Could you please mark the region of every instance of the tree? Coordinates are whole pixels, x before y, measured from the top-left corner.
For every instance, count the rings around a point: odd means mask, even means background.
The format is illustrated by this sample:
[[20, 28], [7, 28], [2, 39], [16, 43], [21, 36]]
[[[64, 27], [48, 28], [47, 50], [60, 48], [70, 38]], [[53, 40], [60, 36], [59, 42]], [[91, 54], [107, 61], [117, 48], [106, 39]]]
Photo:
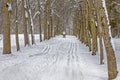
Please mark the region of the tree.
[[27, 5], [27, 9], [26, 10], [28, 15], [27, 19], [28, 25], [29, 28], [30, 26], [31, 39], [32, 46], [34, 43], [35, 45], [34, 34], [34, 26], [33, 21], [32, 12], [30, 8], [30, 5], [29, 0], [27, 0], [26, 5]]
[[19, 41], [18, 30], [18, 7], [17, 0], [15, 0], [16, 13], [16, 27], [15, 31], [16, 39], [16, 43], [17, 51], [21, 50], [20, 49]]
[[51, 32], [50, 28], [51, 29], [50, 21], [51, 9], [51, 0], [48, 0], [47, 9], [48, 10], [47, 17], [47, 21], [48, 33], [47, 32], [48, 36], [48, 40], [49, 38], [50, 40], [51, 34], [50, 30]]
[[44, 39], [50, 39], [51, 37], [51, 29], [52, 23], [51, 10], [51, 0], [47, 0], [45, 1], [44, 10]]
[[99, 35], [99, 39], [100, 53], [100, 64], [104, 64], [103, 60], [104, 60], [103, 47], [103, 37], [101, 28], [101, 24], [100, 21], [101, 23], [100, 18], [99, 9], [101, 5], [102, 7], [102, 4], [100, 4], [100, 0], [98, 1], [99, 0], [94, 0], [95, 4], [95, 10], [97, 23], [98, 25], [97, 24], [98, 30], [98, 35], [99, 33], [98, 37]]
[[40, 43], [42, 40], [42, 33], [41, 20], [41, 16], [42, 12], [41, 9], [40, 0], [37, 0], [38, 4], [39, 17], [39, 21], [38, 19], [39, 23], [39, 33]]
[[100, 9], [101, 17], [100, 18], [102, 27], [103, 35], [104, 42], [107, 55], [108, 71], [108, 74], [109, 80], [115, 79], [117, 75], [118, 71], [117, 72], [117, 67], [115, 53], [113, 49], [113, 47], [111, 43], [111, 37], [109, 35], [109, 31], [108, 26], [106, 20], [107, 22], [106, 18], [104, 8], [102, 8]]
[[4, 0], [4, 5], [3, 9], [4, 15], [4, 23], [3, 36], [3, 54], [10, 54], [11, 52], [11, 45], [10, 32], [11, 20], [10, 22], [11, 17], [11, 13], [12, 9], [10, 0]]
[[48, 0], [45, 0], [44, 11], [44, 40], [49, 38], [48, 37], [47, 31], [48, 33], [48, 29], [47, 25], [48, 27], [47, 22], [47, 8]]
[[29, 40], [28, 33], [27, 29], [28, 31], [27, 26], [26, 17], [28, 17], [27, 12], [25, 10], [24, 0], [22, 0], [22, 13], [23, 25], [24, 38], [24, 42], [25, 46], [28, 45], [29, 45]]
[[57, 35], [59, 35], [59, 28], [58, 30], [59, 24], [59, 17], [56, 15], [54, 15], [54, 36]]
[[[104, 43], [107, 56], [107, 60], [108, 72], [108, 80], [112, 80], [116, 78], [118, 72], [117, 70], [117, 66], [115, 54], [111, 41], [111, 37], [112, 38], [110, 34], [110, 30], [107, 17], [105, 10], [105, 7], [102, 6], [104, 6], [102, 2], [102, 0], [91, 0], [93, 1], [85, 0], [87, 1], [83, 1], [83, 5], [82, 3], [80, 9], [81, 10], [80, 17], [82, 21], [80, 21], [82, 25], [80, 27], [81, 31], [80, 29], [81, 33], [80, 31], [81, 34], [80, 39], [84, 44], [88, 44], [86, 42], [88, 36], [86, 36], [87, 32], [86, 34], [87, 29], [88, 31], [90, 35], [89, 40], [91, 36], [92, 44], [92, 51], [93, 55], [96, 54], [97, 50], [97, 37], [99, 33], [99, 35], [100, 41], [99, 39], [100, 47], [100, 63], [103, 64], [103, 45], [102, 38], [104, 42]], [[76, 21], [74, 21], [78, 18], [74, 18], [73, 20], [74, 24]], [[89, 25], [91, 27], [86, 27]], [[88, 21], [87, 18], [87, 17], [89, 17]], [[86, 3], [88, 3], [88, 7], [87, 5]], [[88, 8], [88, 9], [86, 8], [87, 6]], [[89, 16], [88, 14], [89, 12]], [[77, 26], [76, 24], [75, 26]], [[79, 34], [78, 32], [77, 34]]]
[[93, 0], [92, 1], [88, 1], [89, 8], [89, 12], [90, 22], [91, 29], [92, 43], [92, 55], [96, 55], [97, 49], [97, 27], [95, 23], [95, 19], [94, 14], [95, 10], [94, 12], [94, 6], [93, 8], [94, 4], [93, 6]]
[[119, 16], [120, 12], [120, 8], [119, 10], [120, 6], [120, 1], [118, 0], [105, 0], [106, 2], [108, 14], [109, 20], [111, 26], [112, 34], [113, 37], [120, 37], [120, 14]]

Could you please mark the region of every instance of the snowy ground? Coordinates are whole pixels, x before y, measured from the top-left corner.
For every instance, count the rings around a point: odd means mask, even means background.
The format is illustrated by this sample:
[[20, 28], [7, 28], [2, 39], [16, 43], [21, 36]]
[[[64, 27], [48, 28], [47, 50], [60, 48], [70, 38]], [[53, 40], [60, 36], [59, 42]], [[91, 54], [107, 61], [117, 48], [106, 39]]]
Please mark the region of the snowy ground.
[[[85, 46], [81, 43], [79, 41], [76, 37], [72, 36], [67, 36], [66, 38], [62, 38], [62, 36], [59, 36], [51, 39], [47, 41], [44, 41], [38, 44], [28, 47], [23, 48], [23, 38], [21, 34], [20, 40], [21, 46], [22, 44], [21, 51], [17, 52], [15, 50], [15, 42], [13, 37], [12, 40], [12, 52], [14, 52], [10, 55], [2, 55], [2, 40], [0, 40], [0, 80], [107, 80], [107, 70], [106, 61], [104, 65], [99, 65], [99, 54], [98, 54], [95, 56], [91, 56], [91, 54], [86, 46]], [[120, 47], [120, 39], [114, 39], [115, 43], [117, 59], [118, 63], [118, 70], [120, 70], [120, 53], [119, 55]], [[116, 80], [120, 80], [120, 77], [119, 74]], [[36, 42], [39, 42], [38, 37], [36, 37]]]

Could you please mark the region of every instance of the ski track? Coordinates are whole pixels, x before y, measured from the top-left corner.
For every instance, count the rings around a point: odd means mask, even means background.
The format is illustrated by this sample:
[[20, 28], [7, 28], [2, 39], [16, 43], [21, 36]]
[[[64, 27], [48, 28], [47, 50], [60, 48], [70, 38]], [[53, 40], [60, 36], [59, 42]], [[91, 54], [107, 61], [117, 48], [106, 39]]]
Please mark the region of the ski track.
[[[22, 60], [19, 60], [21, 61], [10, 66], [5, 67], [4, 69], [0, 70], [0, 80], [87, 80], [85, 79], [84, 78], [85, 74], [84, 76], [81, 66], [81, 64], [84, 65], [80, 61], [84, 59], [80, 57], [81, 51], [86, 53], [86, 52], [90, 53], [89, 52], [84, 50], [84, 48], [82, 49], [81, 50], [79, 46], [82, 45], [74, 36], [70, 37], [68, 36], [67, 38], [63, 38], [60, 36], [57, 37], [43, 42], [42, 46], [44, 46], [42, 50], [40, 49], [39, 53], [33, 54], [31, 54], [26, 58]], [[70, 38], [72, 39], [69, 39]]]

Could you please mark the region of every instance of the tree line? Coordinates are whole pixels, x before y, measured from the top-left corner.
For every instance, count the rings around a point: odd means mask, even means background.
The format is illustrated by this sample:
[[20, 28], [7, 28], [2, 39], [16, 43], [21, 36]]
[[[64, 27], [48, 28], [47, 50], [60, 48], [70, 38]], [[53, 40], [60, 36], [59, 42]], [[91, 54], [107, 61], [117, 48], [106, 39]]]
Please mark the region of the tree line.
[[[62, 34], [64, 30], [67, 34], [71, 34], [76, 36], [83, 43], [87, 46], [89, 47], [89, 49], [92, 53], [92, 55], [96, 55], [97, 51], [98, 53], [98, 47], [100, 50], [100, 64], [104, 64], [103, 60], [104, 58], [103, 45], [105, 45], [106, 54], [107, 54], [108, 74], [109, 80], [116, 78], [118, 72], [117, 70], [117, 66], [114, 48], [111, 42], [112, 40], [112, 36], [118, 36], [118, 38], [120, 33], [119, 28], [119, 19], [117, 19], [117, 23], [112, 24], [115, 19], [111, 19], [114, 18], [110, 13], [112, 9], [108, 6], [109, 4], [107, 3], [114, 3], [109, 1], [112, 1], [110, 0], [106, 0], [108, 13], [108, 18], [107, 16], [106, 9], [104, 5], [103, 4], [102, 0], [90, 0], [92, 1], [86, 0], [1, 0], [2, 6], [2, 12], [0, 12], [3, 16], [0, 15], [2, 19], [2, 28], [0, 29], [3, 34], [3, 54], [10, 54], [11, 52], [11, 36], [10, 38], [11, 33], [14, 33], [16, 37], [16, 50], [18, 51], [20, 50], [19, 35], [20, 33], [25, 35], [24, 36], [24, 46], [27, 46], [35, 44], [35, 33], [39, 34], [39, 41], [48, 40], [56, 35]], [[117, 35], [114, 31], [113, 25], [117, 27]], [[111, 36], [110, 28], [109, 28], [111, 24], [113, 34]], [[117, 9], [118, 14], [119, 13], [119, 9]], [[30, 38], [32, 39], [30, 41], [29, 37]], [[114, 11], [113, 14], [115, 14]], [[72, 24], [72, 26], [69, 25]], [[31, 35], [31, 37], [28, 36]]]
[[112, 37], [110, 27], [109, 20], [107, 16], [108, 16], [106, 10], [107, 8], [105, 6], [105, 2], [104, 2], [101, 0], [90, 0], [92, 1], [86, 0], [85, 0], [78, 2], [78, 4], [76, 10], [74, 14], [73, 21], [73, 33], [77, 38], [78, 36], [79, 40], [87, 46], [89, 47], [89, 49], [92, 53], [92, 55], [96, 55], [96, 52], [97, 54], [99, 48], [100, 52], [100, 64], [104, 64], [103, 60], [104, 60], [103, 44], [104, 46], [105, 44], [105, 49], [107, 57], [108, 74], [108, 80], [113, 80], [115, 77], [116, 79], [117, 73], [118, 75], [117, 66], [115, 54], [115, 51], [113, 47], [112, 41]]
[[[62, 33], [63, 29], [62, 23], [64, 23], [60, 20], [60, 16], [57, 13], [52, 10], [52, 6], [57, 6], [52, 4], [56, 3], [56, 0], [38, 0], [34, 1], [30, 0], [4, 0], [3, 3], [4, 3], [2, 7], [3, 7], [2, 14], [4, 16], [3, 19], [3, 24], [1, 29], [3, 33], [3, 54], [10, 54], [11, 52], [11, 39], [10, 34], [13, 33], [15, 34], [16, 38], [16, 48], [18, 52], [20, 50], [19, 35], [21, 33], [25, 34], [24, 35], [24, 46], [30, 45], [30, 43], [33, 45], [34, 43], [35, 45], [35, 39], [34, 35], [35, 33], [39, 34], [39, 41], [47, 40], [54, 36]], [[31, 43], [30, 41], [29, 36], [30, 35], [31, 35]], [[60, 27], [61, 29], [61, 30], [59, 29]], [[37, 32], [34, 31], [37, 30]], [[61, 24], [59, 24], [60, 22]], [[15, 27], [12, 27], [13, 26]]]

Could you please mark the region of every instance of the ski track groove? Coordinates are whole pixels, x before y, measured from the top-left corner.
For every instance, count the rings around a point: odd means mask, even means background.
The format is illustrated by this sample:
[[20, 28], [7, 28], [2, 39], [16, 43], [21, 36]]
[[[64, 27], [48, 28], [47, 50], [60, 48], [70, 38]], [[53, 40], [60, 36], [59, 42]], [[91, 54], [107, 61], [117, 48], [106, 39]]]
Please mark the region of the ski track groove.
[[[84, 80], [84, 78], [83, 73], [79, 70], [78, 69], [78, 74], [75, 73], [76, 68], [75, 70], [74, 67], [79, 67], [80, 68], [78, 55], [77, 54], [77, 43], [71, 43], [73, 42], [69, 43], [70, 44], [68, 52], [68, 55], [67, 64], [71, 69], [69, 72], [66, 73], [72, 76], [74, 77], [70, 79], [72, 80], [78, 80], [78, 78], [76, 79], [75, 76], [79, 74], [81, 74], [81, 76], [80, 80]], [[73, 68], [71, 68], [71, 67], [72, 67]]]
[[49, 45], [46, 45], [48, 46], [44, 46], [46, 47], [39, 53], [32, 55], [28, 56], [30, 57], [39, 56], [46, 55], [50, 50], [51, 49]]
[[[56, 46], [54, 42], [52, 45], [52, 43], [48, 44], [49, 43], [45, 43], [45, 47], [40, 51], [41, 52], [36, 54], [30, 55], [29, 54], [29, 58], [32, 62], [32, 59], [35, 59], [36, 56], [37, 58], [40, 57], [44, 56], [46, 58], [44, 58], [46, 61], [44, 65], [44, 67], [43, 65], [37, 73], [38, 73], [36, 76], [36, 78], [40, 76], [41, 73], [42, 75], [42, 72], [46, 72], [50, 70], [51, 71], [57, 72], [56, 71], [58, 70], [57, 65], [58, 64], [62, 61], [62, 57], [64, 60], [64, 58], [68, 60], [67, 61], [65, 67], [69, 68], [66, 70], [65, 68], [65, 72], [70, 76], [68, 77], [73, 76], [73, 79], [69, 79], [72, 80], [76, 80], [75, 77], [76, 74], [78, 75], [76, 72], [75, 74], [76, 69], [74, 69], [74, 66], [75, 67], [79, 67], [80, 69], [80, 67], [79, 63], [80, 63], [78, 54], [78, 50], [77, 49], [79, 45], [78, 44], [78, 43], [73, 42], [69, 41], [71, 42], [66, 42], [62, 41], [64, 42], [55, 43], [57, 44]], [[21, 62], [5, 68], [6, 69], [1, 70], [3, 71], [8, 69], [9, 68], [15, 67], [21, 65], [21, 66], [26, 64], [28, 61], [26, 61], [26, 59]], [[84, 77], [81, 71], [80, 70], [76, 71], [81, 75], [81, 78], [79, 79], [77, 77], [77, 80], [85, 80], [84, 79]], [[66, 50], [67, 48], [66, 52], [63, 52], [63, 50], [61, 54], [61, 51], [59, 48], [64, 49], [65, 46]], [[58, 53], [52, 54], [50, 53], [54, 53], [54, 51]], [[64, 47], [61, 47], [63, 46], [64, 44]], [[70, 71], [68, 70], [71, 69]], [[72, 69], [71, 67], [72, 67], [73, 67]]]
[[[49, 45], [48, 45], [38, 54], [30, 55], [29, 57], [31, 58], [36, 56], [40, 56], [45, 55], [48, 53], [49, 53], [50, 49], [51, 49]], [[1, 70], [4, 71], [8, 68], [12, 67], [17, 66], [26, 62], [27, 62], [26, 59], [18, 63], [13, 64], [15, 65], [8, 66]], [[46, 66], [47, 66], [47, 65], [46, 64]]]

